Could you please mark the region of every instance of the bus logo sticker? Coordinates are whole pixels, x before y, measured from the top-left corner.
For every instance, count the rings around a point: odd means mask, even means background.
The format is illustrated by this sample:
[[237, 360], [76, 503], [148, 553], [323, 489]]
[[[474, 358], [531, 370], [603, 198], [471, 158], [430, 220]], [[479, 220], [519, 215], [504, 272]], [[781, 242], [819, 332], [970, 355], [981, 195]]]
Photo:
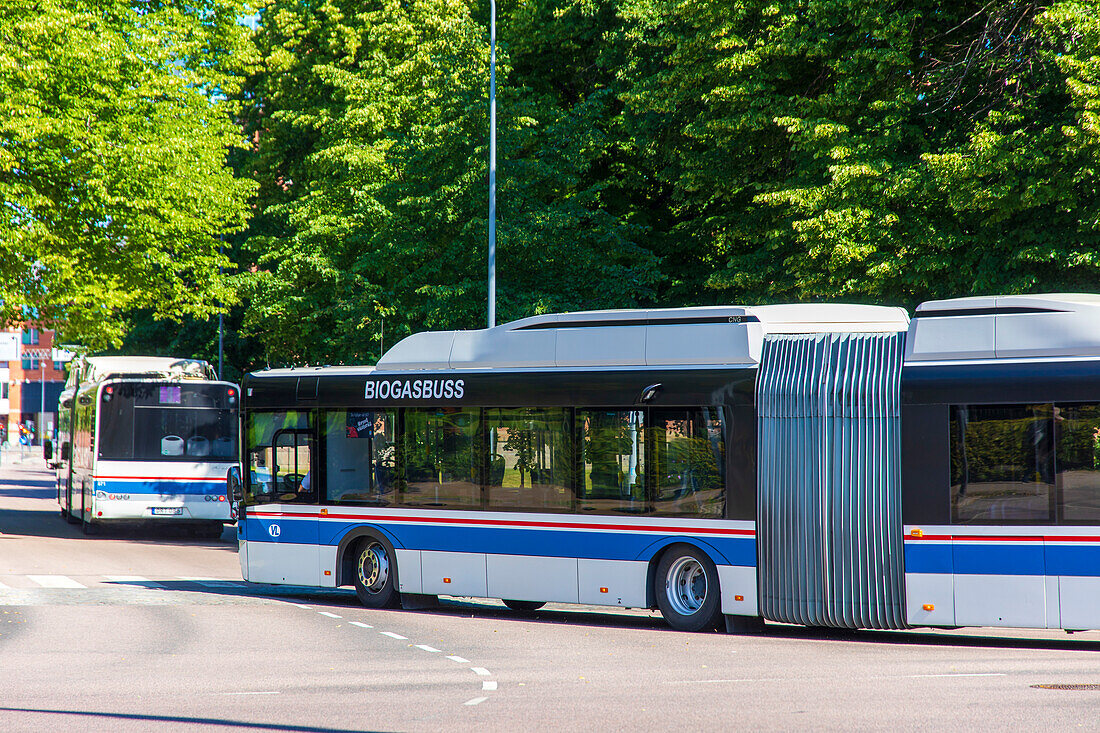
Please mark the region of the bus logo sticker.
[[268, 528], [269, 535], [273, 538], [278, 538], [281, 533], [281, 527], [277, 524], [271, 524]]

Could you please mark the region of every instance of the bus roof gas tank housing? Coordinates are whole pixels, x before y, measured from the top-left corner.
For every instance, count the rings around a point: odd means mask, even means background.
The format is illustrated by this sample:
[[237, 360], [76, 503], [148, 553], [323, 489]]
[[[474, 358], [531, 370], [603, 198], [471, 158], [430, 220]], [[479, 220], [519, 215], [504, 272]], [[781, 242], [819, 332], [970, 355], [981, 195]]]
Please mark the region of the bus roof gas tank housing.
[[1037, 294], [970, 297], [926, 302], [918, 306], [910, 326], [906, 346], [906, 363], [944, 361], [1068, 357], [1100, 357], [1100, 294]]
[[464, 331], [424, 332], [407, 337], [389, 350], [377, 363], [381, 371], [509, 368], [662, 367], [686, 365], [726, 365], [753, 366], [759, 363], [764, 335], [772, 333], [886, 332], [906, 331], [909, 322], [907, 313], [901, 308], [845, 304], [795, 304], [756, 306], [719, 306], [667, 309], [593, 311], [534, 316], [487, 329]]

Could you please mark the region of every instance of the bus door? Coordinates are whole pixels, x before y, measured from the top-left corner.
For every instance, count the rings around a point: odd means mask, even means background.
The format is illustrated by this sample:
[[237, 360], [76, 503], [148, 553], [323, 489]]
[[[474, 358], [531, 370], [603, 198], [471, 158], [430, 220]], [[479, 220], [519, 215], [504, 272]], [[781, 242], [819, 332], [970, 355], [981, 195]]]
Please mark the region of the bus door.
[[255, 413], [249, 416], [248, 435], [249, 476], [245, 494], [245, 509], [239, 521], [243, 523], [241, 569], [250, 582], [319, 585], [318, 556], [317, 498], [319, 486], [315, 480], [315, 441], [311, 414], [304, 412], [281, 412], [277, 413]]

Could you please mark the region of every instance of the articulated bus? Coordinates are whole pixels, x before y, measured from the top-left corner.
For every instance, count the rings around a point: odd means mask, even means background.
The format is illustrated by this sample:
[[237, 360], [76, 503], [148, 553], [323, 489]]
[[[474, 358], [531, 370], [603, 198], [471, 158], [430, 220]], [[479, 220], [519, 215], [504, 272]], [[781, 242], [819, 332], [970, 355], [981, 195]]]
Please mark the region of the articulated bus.
[[134, 522], [174, 524], [202, 536], [220, 537], [225, 523], [234, 520], [226, 487], [230, 471], [238, 465], [239, 389], [235, 384], [219, 381], [206, 361], [160, 357], [88, 357], [75, 361], [59, 403], [59, 423], [62, 427], [57, 477], [57, 494], [62, 516], [90, 534], [102, 525]]
[[480, 331], [419, 333], [396, 344], [375, 366], [278, 369], [248, 375], [241, 416], [245, 443], [238, 531], [242, 574], [247, 581], [325, 587], [352, 586], [367, 607], [391, 607], [406, 597], [443, 595], [500, 599], [512, 609], [531, 610], [550, 602], [657, 609], [676, 630], [758, 630], [766, 621], [844, 628], [995, 626], [1088, 630], [1100, 627], [1100, 295], [970, 297], [922, 304], [911, 318], [903, 309], [855, 305], [787, 305], [592, 312], [538, 316]]

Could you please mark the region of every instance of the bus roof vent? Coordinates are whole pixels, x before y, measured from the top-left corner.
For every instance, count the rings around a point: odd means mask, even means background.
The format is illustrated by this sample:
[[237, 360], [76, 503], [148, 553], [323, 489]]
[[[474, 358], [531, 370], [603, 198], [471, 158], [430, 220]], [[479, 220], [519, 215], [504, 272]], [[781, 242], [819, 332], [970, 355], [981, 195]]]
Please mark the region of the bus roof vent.
[[759, 360], [764, 333], [883, 332], [906, 331], [908, 314], [901, 308], [839, 304], [798, 304], [758, 306], [719, 306], [665, 309], [591, 311], [535, 316], [488, 329], [468, 331], [426, 332], [407, 337], [389, 350], [378, 362], [379, 370], [421, 370], [465, 368], [572, 368], [610, 366], [753, 365]]
[[1100, 356], [1100, 294], [1037, 294], [984, 296], [925, 302], [918, 307], [908, 331], [906, 361], [980, 360], [1006, 358]]

